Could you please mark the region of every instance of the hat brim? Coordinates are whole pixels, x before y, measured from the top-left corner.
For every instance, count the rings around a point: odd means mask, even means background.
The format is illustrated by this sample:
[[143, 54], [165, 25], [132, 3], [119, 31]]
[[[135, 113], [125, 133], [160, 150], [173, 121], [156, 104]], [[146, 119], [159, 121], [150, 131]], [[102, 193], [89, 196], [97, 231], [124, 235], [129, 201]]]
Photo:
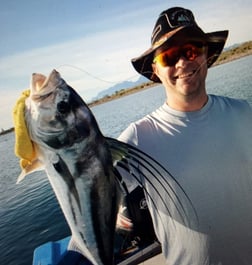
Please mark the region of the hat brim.
[[209, 33], [205, 33], [198, 27], [192, 26], [194, 27], [190, 27], [182, 27], [173, 34], [170, 34], [169, 38], [164, 42], [162, 42], [158, 45], [153, 46], [146, 51], [140, 56], [132, 59], [131, 61], [136, 71], [150, 80], [156, 82], [161, 82], [157, 76], [153, 72], [152, 64], [153, 62], [155, 52], [159, 49], [166, 48], [174, 42], [178, 42], [179, 38], [184, 41], [185, 39], [184, 37], [186, 32], [187, 39], [189, 37], [190, 40], [203, 40], [207, 43], [208, 47], [207, 64], [208, 68], [213, 65], [213, 64], [217, 59], [221, 53], [224, 47], [226, 40], [228, 36], [228, 30], [213, 32]]

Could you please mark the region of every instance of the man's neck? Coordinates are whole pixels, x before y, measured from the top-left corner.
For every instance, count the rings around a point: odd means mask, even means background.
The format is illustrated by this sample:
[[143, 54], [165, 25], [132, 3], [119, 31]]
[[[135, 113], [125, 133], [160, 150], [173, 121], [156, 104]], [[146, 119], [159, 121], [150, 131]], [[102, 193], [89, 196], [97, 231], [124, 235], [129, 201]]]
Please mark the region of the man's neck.
[[205, 106], [208, 100], [208, 96], [206, 95], [196, 99], [188, 99], [178, 100], [169, 100], [169, 96], [167, 99], [166, 104], [170, 107], [175, 110], [187, 112], [190, 112], [199, 110]]

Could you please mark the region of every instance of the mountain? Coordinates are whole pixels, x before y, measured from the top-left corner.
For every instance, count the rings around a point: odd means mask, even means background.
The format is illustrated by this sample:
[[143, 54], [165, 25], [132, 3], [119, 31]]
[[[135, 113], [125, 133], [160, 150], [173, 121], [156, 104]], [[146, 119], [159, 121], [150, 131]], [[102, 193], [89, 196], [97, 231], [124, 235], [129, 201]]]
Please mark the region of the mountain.
[[227, 51], [235, 48], [241, 45], [241, 43], [236, 43], [227, 47], [224, 47], [223, 51]]
[[123, 89], [129, 89], [131, 88], [147, 82], [149, 81], [148, 79], [143, 76], [140, 76], [138, 80], [134, 82], [132, 81], [125, 81], [117, 84], [104, 90], [103, 90], [97, 94], [97, 96], [91, 100], [96, 100], [106, 96], [109, 96], [113, 94], [118, 91], [122, 90]]

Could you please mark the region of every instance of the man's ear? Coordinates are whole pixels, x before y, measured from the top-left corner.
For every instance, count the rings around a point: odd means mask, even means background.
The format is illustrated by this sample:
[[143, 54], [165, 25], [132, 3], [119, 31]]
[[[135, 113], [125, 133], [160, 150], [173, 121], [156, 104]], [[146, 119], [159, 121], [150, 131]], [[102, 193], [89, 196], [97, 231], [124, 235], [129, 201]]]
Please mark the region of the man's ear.
[[152, 63], [152, 65], [153, 73], [157, 75], [157, 68], [155, 63]]

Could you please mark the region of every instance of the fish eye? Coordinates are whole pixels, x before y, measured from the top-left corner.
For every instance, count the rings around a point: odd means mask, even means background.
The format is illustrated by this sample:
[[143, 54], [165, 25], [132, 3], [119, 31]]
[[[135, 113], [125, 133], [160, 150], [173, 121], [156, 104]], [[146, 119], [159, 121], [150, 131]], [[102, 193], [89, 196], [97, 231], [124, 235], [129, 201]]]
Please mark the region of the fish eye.
[[64, 101], [60, 101], [57, 105], [57, 111], [58, 109], [59, 113], [64, 114], [69, 113], [71, 109], [70, 105], [68, 103]]

